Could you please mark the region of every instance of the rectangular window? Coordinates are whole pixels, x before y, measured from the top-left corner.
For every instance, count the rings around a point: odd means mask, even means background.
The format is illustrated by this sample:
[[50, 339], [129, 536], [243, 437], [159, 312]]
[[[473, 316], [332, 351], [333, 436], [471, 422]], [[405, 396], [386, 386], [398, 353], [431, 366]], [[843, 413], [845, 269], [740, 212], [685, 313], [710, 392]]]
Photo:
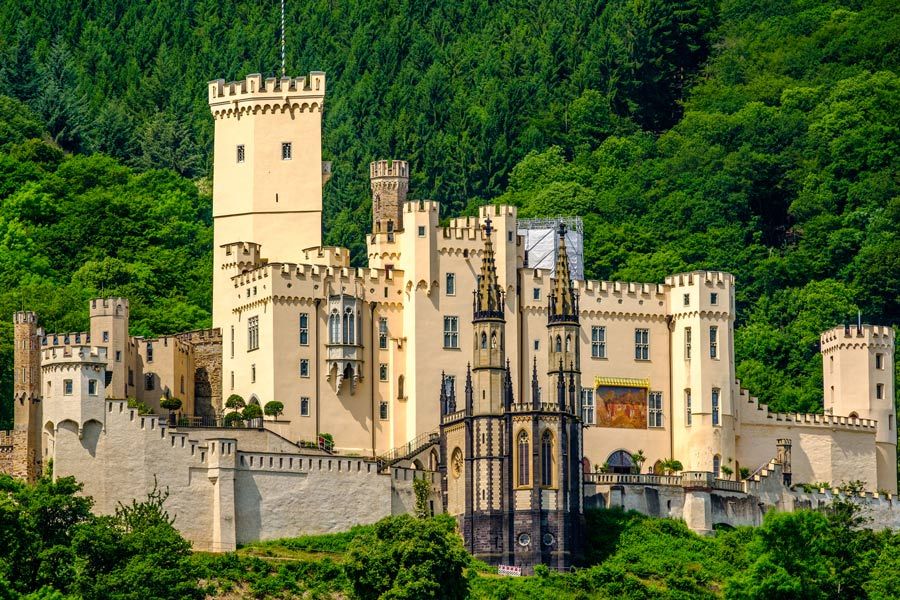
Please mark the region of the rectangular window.
[[230, 329], [230, 357], [234, 359], [235, 347], [235, 332], [233, 324]]
[[713, 305], [717, 305], [718, 303], [718, 294], [714, 292], [710, 293], [710, 304]]
[[252, 351], [259, 348], [259, 323], [258, 316], [248, 318], [248, 351]]
[[245, 146], [242, 144], [237, 145], [236, 152], [236, 157], [237, 163], [243, 163], [245, 160]]
[[606, 358], [606, 350], [605, 327], [601, 326], [592, 326], [591, 351], [591, 356], [594, 358]]
[[688, 294], [683, 294], [683, 306], [687, 307], [688, 306], [690, 305], [690, 295]]
[[710, 357], [714, 359], [718, 359], [718, 326], [711, 326], [709, 330], [710, 350]]
[[256, 379], [256, 368], [255, 364], [251, 364], [251, 383], [255, 383]]
[[386, 318], [379, 318], [379, 349], [388, 349], [388, 324]]
[[418, 238], [419, 237], [425, 237], [426, 231], [426, 230], [425, 226], [418, 226], [417, 231]]
[[150, 391], [154, 390], [155, 386], [155, 379], [153, 373], [145, 374], [145, 391]]
[[379, 405], [379, 418], [382, 420], [388, 420], [388, 402], [382, 400]]
[[880, 400], [884, 399], [884, 384], [880, 383], [879, 383], [877, 384], [876, 385], [876, 399]]
[[234, 371], [230, 371], [230, 389], [233, 390], [235, 386], [235, 382]]
[[444, 380], [444, 388], [445, 396], [449, 398], [455, 395], [456, 387], [456, 377], [453, 375], [447, 375]]
[[449, 296], [454, 296], [456, 293], [456, 278], [454, 273], [446, 273], [446, 294]]
[[684, 330], [685, 352], [685, 359], [691, 359], [692, 333], [691, 327], [686, 327]]
[[116, 362], [121, 362], [121, 351], [117, 350], [115, 352], [115, 358]]
[[510, 242], [510, 244], [513, 240], [513, 233], [512, 231], [508, 231], [508, 242]]
[[692, 417], [691, 394], [691, 390], [686, 388], [685, 393], [685, 411], [686, 409], [685, 418], [685, 422], [688, 427], [692, 424]]
[[309, 397], [301, 397], [300, 402], [300, 416], [309, 416], [310, 412], [309, 411], [310, 400]]
[[443, 347], [447, 349], [459, 349], [459, 342], [458, 338], [459, 334], [458, 317], [454, 316], [444, 316], [444, 328]]
[[538, 301], [541, 299], [541, 289], [539, 288], [533, 288], [533, 300]]
[[720, 390], [717, 388], [713, 388], [712, 393], [712, 425], [717, 427], [720, 423], [720, 408], [719, 404], [720, 398]]
[[64, 395], [72, 395], [73, 393], [73, 380], [69, 379], [65, 379], [67, 380], [64, 380]]
[[300, 359], [300, 378], [308, 378], [310, 375], [310, 361], [307, 359]]
[[92, 396], [98, 395], [98, 381], [92, 379], [88, 381], [88, 394]]
[[102, 334], [102, 341], [106, 343], [107, 342], [109, 342], [109, 332], [107, 331], [103, 331]]
[[594, 425], [594, 390], [590, 388], [582, 388], [581, 392], [582, 408], [582, 417], [584, 425]]
[[662, 392], [654, 391], [650, 391], [648, 399], [648, 427], [655, 428], [659, 428], [663, 426], [663, 417]]
[[381, 363], [379, 366], [379, 380], [383, 382], [388, 381], [388, 365], [385, 363]]
[[299, 318], [299, 344], [302, 346], [309, 346], [309, 318], [308, 313], [300, 313]]
[[878, 352], [875, 356], [875, 368], [879, 370], [883, 370], [884, 368], [884, 355]]
[[540, 340], [535, 339], [534, 342], [533, 346], [535, 351], [539, 351], [540, 347]]
[[635, 331], [635, 360], [649, 360], [649, 329], [637, 328]]
[[133, 386], [134, 384], [134, 373], [133, 369], [129, 368], [128, 371], [127, 385], [129, 386]]
[[282, 150], [281, 152], [282, 156], [282, 160], [290, 160], [292, 157], [292, 146], [290, 142], [283, 142], [281, 146]]
[[149, 362], [153, 362], [153, 347], [152, 342], [147, 341], [146, 345], [146, 349], [147, 361]]

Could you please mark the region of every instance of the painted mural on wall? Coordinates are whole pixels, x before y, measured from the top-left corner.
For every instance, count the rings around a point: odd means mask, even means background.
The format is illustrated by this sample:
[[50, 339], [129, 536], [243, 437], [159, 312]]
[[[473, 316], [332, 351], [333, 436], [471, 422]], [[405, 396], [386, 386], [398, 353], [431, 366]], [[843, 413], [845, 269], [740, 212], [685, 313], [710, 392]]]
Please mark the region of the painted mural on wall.
[[632, 429], [645, 429], [647, 425], [647, 387], [640, 387], [602, 384], [595, 387], [596, 408], [596, 426], [603, 427], [623, 428]]

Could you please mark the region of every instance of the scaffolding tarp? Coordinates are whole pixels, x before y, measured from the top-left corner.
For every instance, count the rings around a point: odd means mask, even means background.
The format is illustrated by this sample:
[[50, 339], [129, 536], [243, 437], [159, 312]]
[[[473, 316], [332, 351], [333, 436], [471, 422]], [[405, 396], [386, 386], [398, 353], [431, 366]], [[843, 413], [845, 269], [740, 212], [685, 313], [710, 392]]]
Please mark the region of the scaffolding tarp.
[[540, 219], [520, 219], [517, 224], [518, 234], [524, 237], [526, 256], [526, 267], [549, 270], [555, 276], [555, 265], [558, 252], [559, 240], [558, 232], [560, 223], [566, 224], [566, 231], [565, 238], [570, 272], [573, 279], [584, 280], [583, 225], [582, 220], [578, 217], [557, 217]]

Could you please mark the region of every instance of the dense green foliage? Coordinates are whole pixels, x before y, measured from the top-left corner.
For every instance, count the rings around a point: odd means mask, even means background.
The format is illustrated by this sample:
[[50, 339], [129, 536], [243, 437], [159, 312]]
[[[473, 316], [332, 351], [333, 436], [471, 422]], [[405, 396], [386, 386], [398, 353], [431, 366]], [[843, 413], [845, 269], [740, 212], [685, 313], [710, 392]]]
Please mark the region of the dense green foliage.
[[[332, 0], [320, 3], [287, 2], [288, 71], [326, 70], [329, 84], [323, 144], [336, 172], [325, 193], [326, 240], [350, 247], [359, 263], [369, 220], [366, 163], [378, 157], [408, 157], [412, 164], [411, 194], [442, 200], [446, 216], [496, 200], [517, 203], [525, 216], [580, 214], [585, 217], [587, 272], [592, 277], [658, 281], [667, 273], [696, 268], [728, 270], [738, 275], [736, 354], [741, 382], [777, 410], [818, 410], [821, 405], [821, 365], [815, 350], [819, 331], [863, 313], [865, 320], [896, 322], [900, 317], [900, 260], [898, 180], [900, 14], [891, 0], [681, 0], [396, 2]], [[209, 198], [163, 167], [189, 177], [210, 175], [212, 123], [206, 105], [205, 80], [278, 72], [276, 3], [223, 1], [50, 0], [38, 4], [4, 0], [0, 2], [0, 90], [28, 105], [0, 98], [0, 284], [0, 315], [24, 305], [41, 310], [50, 329], [84, 327], [83, 297], [101, 292], [129, 294], [136, 309], [135, 331], [162, 333], [209, 323]], [[8, 325], [2, 325], [0, 345], [3, 385], [8, 386]], [[59, 146], [26, 141], [41, 136]], [[113, 157], [64, 155], [59, 150]]]
[[439, 598], [582, 600], [588, 598], [626, 600], [689, 599], [770, 600], [803, 598], [825, 600], [852, 598], [886, 600], [898, 596], [896, 569], [900, 563], [900, 534], [868, 530], [866, 515], [849, 503], [838, 502], [827, 512], [768, 513], [761, 528], [720, 529], [714, 537], [700, 537], [688, 530], [682, 521], [649, 518], [616, 510], [587, 512], [585, 565], [569, 573], [557, 573], [538, 566], [535, 576], [518, 578], [498, 577], [493, 569], [473, 560], [465, 553], [454, 519], [442, 515], [435, 518], [393, 517], [343, 533], [254, 543], [236, 553], [216, 555], [190, 553], [190, 546], [177, 532], [164, 508], [167, 493], [155, 490], [145, 501], [119, 507], [114, 516], [91, 516], [91, 500], [77, 495], [80, 485], [70, 478], [44, 479], [31, 486], [0, 476], [0, 599], [77, 598], [127, 600], [149, 598], [353, 598], [373, 600]]

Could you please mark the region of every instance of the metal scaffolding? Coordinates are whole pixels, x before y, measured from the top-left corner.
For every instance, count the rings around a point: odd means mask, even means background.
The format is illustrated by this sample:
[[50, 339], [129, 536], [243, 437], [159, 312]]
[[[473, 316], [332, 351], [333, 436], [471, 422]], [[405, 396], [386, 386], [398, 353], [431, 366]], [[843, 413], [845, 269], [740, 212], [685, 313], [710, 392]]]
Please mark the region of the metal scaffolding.
[[577, 280], [584, 280], [583, 223], [580, 217], [555, 217], [557, 218], [521, 219], [517, 222], [518, 233], [525, 239], [526, 267], [549, 270], [555, 276], [555, 266], [559, 243], [558, 231], [560, 223], [564, 223], [567, 227], [565, 238], [571, 276]]

